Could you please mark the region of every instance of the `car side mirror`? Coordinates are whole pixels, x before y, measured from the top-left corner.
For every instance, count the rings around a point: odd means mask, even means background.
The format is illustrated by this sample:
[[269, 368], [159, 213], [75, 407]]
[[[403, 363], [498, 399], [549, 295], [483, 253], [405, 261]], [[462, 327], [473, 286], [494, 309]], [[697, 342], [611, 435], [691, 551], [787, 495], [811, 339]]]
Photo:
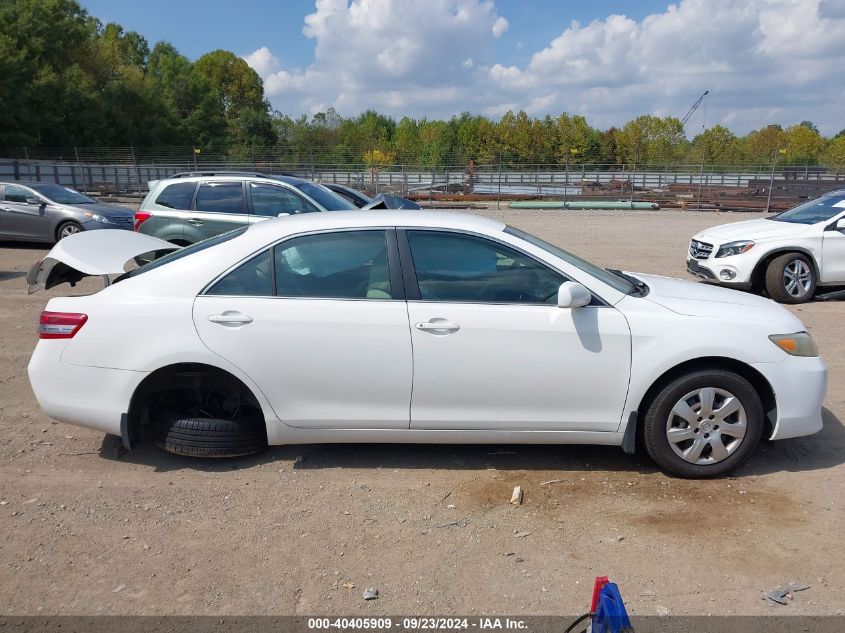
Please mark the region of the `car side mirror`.
[[845, 217], [843, 217], [838, 220], [834, 225], [834, 229], [840, 231], [845, 230]]
[[592, 300], [592, 295], [588, 289], [579, 283], [570, 281], [562, 283], [558, 291], [558, 296], [557, 305], [561, 308], [577, 308], [586, 306], [590, 304]]
[[30, 205], [41, 206], [45, 204], [41, 199], [33, 196], [31, 197], [27, 197], [26, 199], [26, 203]]
[[279, 213], [277, 214], [277, 218], [280, 218], [289, 216], [292, 214], [283, 212], [284, 213]]

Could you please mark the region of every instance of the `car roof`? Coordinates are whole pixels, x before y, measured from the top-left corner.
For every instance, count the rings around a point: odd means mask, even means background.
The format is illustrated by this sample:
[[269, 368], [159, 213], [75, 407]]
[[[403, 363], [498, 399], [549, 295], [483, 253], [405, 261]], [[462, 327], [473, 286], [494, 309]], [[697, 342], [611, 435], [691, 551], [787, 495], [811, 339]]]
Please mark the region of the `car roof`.
[[275, 182], [281, 182], [292, 185], [311, 182], [306, 179], [285, 175], [264, 174], [252, 172], [237, 173], [235, 172], [221, 172], [217, 173], [211, 172], [187, 172], [182, 174], [177, 174], [170, 177], [160, 179], [159, 182], [170, 184], [176, 182], [191, 182], [211, 180], [221, 180], [240, 181], [245, 180]]
[[445, 210], [430, 211], [410, 210], [373, 210], [369, 211], [335, 211], [323, 213], [311, 213], [294, 215], [265, 221], [254, 224], [248, 229], [247, 235], [260, 241], [269, 242], [285, 236], [303, 232], [318, 231], [334, 229], [399, 226], [406, 227], [427, 227], [462, 230], [471, 232], [494, 233], [503, 231], [507, 226], [502, 222], [481, 216]]

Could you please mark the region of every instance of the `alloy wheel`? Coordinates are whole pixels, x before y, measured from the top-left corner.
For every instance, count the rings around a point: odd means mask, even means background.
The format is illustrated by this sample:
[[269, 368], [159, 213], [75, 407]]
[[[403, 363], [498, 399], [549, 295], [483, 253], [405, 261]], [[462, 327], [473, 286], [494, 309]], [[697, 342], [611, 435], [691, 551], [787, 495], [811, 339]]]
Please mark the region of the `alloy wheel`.
[[787, 293], [791, 296], [797, 298], [803, 297], [809, 292], [812, 285], [812, 272], [808, 265], [802, 259], [794, 259], [785, 266], [783, 275], [784, 287]]
[[81, 228], [74, 224], [66, 224], [61, 230], [59, 234], [59, 238], [62, 239], [69, 236], [80, 232]]
[[735, 452], [742, 442], [747, 430], [747, 418], [745, 409], [739, 399], [727, 390], [711, 387], [704, 387], [688, 393], [675, 404], [668, 417], [666, 427], [666, 436], [673, 451], [687, 462], [698, 465], [707, 465], [721, 462]]

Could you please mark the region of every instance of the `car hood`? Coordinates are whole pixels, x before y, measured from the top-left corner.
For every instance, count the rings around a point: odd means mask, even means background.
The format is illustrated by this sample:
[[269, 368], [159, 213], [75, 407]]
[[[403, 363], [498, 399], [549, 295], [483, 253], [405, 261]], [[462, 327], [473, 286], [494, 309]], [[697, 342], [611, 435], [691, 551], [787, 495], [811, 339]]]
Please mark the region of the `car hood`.
[[628, 273], [649, 285], [648, 300], [679, 314], [696, 317], [713, 318], [727, 320], [733, 319], [747, 321], [778, 322], [785, 333], [805, 330], [803, 324], [790, 312], [772, 300], [746, 292], [708, 284], [660, 276], [635, 273]]
[[107, 217], [129, 217], [134, 216], [134, 211], [126, 207], [96, 202], [98, 203], [92, 203], [68, 205], [62, 205], [75, 209], [86, 211]]
[[810, 225], [776, 221], [764, 218], [725, 224], [706, 229], [694, 237], [705, 241], [709, 238], [720, 243], [739, 240], [758, 240], [762, 239], [795, 236], [805, 233]]
[[106, 229], [94, 231], [85, 231], [68, 236], [57, 243], [46, 256], [32, 267], [27, 276], [27, 281], [30, 294], [40, 289], [49, 289], [62, 283], [74, 284], [86, 276], [105, 276], [124, 272], [125, 265], [134, 258], [148, 253], [175, 250], [180, 247], [155, 237], [123, 230]]

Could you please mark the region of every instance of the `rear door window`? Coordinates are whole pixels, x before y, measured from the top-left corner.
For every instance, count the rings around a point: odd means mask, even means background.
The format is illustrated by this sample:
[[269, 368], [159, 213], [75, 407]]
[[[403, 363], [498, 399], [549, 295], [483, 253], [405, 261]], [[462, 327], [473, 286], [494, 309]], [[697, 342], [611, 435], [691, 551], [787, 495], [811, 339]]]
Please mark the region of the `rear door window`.
[[197, 193], [195, 207], [197, 211], [220, 213], [242, 214], [246, 213], [246, 208], [243, 191], [242, 182], [206, 182], [201, 184]]
[[155, 204], [168, 208], [186, 210], [190, 209], [192, 200], [196, 186], [196, 182], [181, 182], [168, 185], [158, 196], [155, 200]]

